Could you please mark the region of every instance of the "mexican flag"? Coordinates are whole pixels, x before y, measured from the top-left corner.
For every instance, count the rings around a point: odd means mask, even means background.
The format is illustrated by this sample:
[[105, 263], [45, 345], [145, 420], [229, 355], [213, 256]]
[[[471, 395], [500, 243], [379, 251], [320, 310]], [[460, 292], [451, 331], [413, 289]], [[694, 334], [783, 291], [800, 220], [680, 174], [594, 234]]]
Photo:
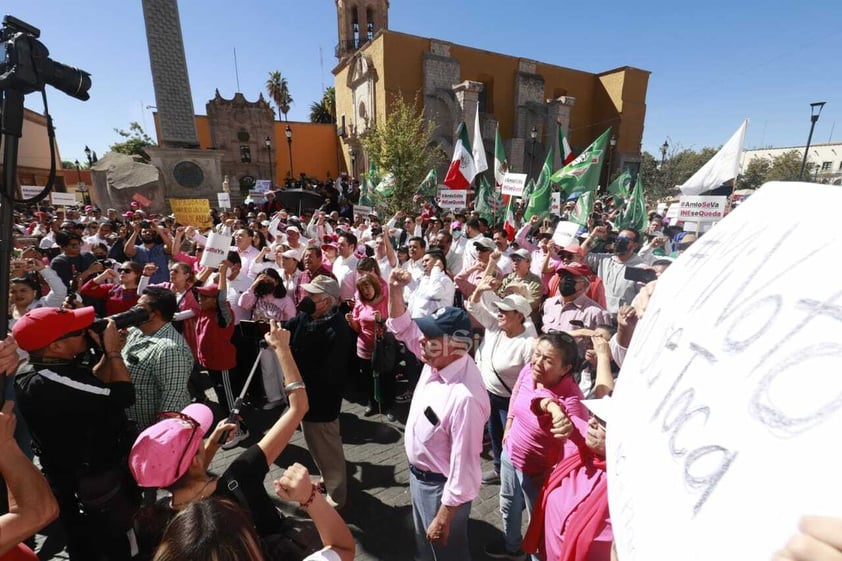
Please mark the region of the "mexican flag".
[[504, 223], [504, 230], [506, 231], [509, 242], [513, 241], [517, 230], [516, 222], [512, 208], [512, 203], [515, 196], [510, 196], [506, 208], [506, 215]]
[[618, 231], [625, 229], [631, 229], [640, 232], [644, 231], [648, 225], [648, 216], [640, 173], [638, 174], [637, 180], [626, 207], [615, 222], [615, 226]]
[[504, 145], [501, 137], [498, 123], [495, 136], [495, 151], [494, 174], [496, 187], [499, 192], [502, 188], [503, 181], [509, 167]]
[[471, 147], [464, 122], [461, 122], [457, 132], [457, 139], [451, 163], [443, 183], [451, 189], [468, 189], [477, 173], [476, 165], [472, 153]]
[[569, 143], [564, 133], [562, 125], [559, 121], [558, 123], [559, 149], [560, 149], [562, 158], [562, 165], [566, 166], [567, 165], [574, 160], [575, 157], [573, 153]]
[[606, 154], [606, 146], [612, 130], [609, 128], [601, 135], [576, 158], [552, 175], [551, 181], [560, 185], [567, 197], [576, 194], [594, 190], [599, 183], [601, 170]]
[[551, 202], [551, 183], [550, 179], [552, 166], [554, 155], [554, 146], [551, 144], [544, 163], [533, 192], [531, 193], [528, 205], [524, 213], [524, 219], [528, 220], [534, 215], [538, 215], [543, 216], [549, 213]]

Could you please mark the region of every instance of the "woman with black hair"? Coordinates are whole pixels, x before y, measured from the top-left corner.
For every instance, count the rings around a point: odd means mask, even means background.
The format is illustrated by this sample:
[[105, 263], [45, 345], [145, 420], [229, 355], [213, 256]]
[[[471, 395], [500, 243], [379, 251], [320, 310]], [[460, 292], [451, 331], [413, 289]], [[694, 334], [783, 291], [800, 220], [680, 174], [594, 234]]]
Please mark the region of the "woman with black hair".
[[[49, 268], [39, 259], [27, 259], [24, 266], [26, 273], [22, 276], [10, 280], [9, 311], [11, 320], [9, 325], [10, 329], [16, 320], [30, 310], [41, 307], [60, 307], [67, 294], [67, 288], [56, 272]], [[41, 296], [41, 286], [36, 275], [42, 276], [50, 288], [50, 292], [45, 296]]]

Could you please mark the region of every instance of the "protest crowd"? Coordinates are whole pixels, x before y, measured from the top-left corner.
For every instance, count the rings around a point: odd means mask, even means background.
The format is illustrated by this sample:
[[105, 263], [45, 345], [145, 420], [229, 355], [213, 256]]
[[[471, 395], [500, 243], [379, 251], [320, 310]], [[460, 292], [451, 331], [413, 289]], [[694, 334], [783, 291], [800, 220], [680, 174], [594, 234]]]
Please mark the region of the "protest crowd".
[[[482, 545], [489, 557], [504, 559], [611, 560], [613, 532], [608, 508], [605, 439], [612, 412], [611, 395], [627, 350], [661, 274], [698, 238], [652, 211], [638, 224], [628, 224], [611, 194], [597, 198], [585, 222], [568, 228], [576, 203], [564, 203], [557, 213], [525, 215], [516, 203], [505, 221], [472, 208], [451, 210], [418, 196], [415, 212], [386, 216], [353, 212], [358, 186], [344, 178], [326, 186], [325, 204], [312, 210], [287, 209], [269, 192], [265, 203], [212, 211], [212, 227], [180, 222], [175, 215], [155, 215], [134, 204], [125, 209], [26, 207], [15, 213], [16, 246], [8, 308], [11, 332], [0, 348], [0, 367], [7, 376], [0, 426], [0, 469], [8, 487], [8, 513], [0, 518], [0, 559], [32, 559], [30, 536], [57, 516], [65, 529], [70, 560], [129, 559], [294, 559], [351, 561], [356, 544], [341, 514], [350, 500], [339, 416], [346, 397], [364, 400], [364, 416], [395, 425], [405, 411], [404, 445], [409, 466], [416, 560], [470, 560], [468, 525], [472, 502], [483, 485], [499, 487], [499, 540]], [[300, 429], [322, 481], [316, 485], [305, 467], [294, 463], [274, 485], [275, 497], [264, 491], [264, 478], [296, 430]], [[278, 417], [264, 435], [230, 412], [244, 406], [273, 412]], [[277, 501], [298, 504], [319, 533], [314, 540], [275, 507]], [[207, 471], [218, 449], [243, 451], [222, 474]], [[493, 469], [481, 470], [483, 453], [490, 453]], [[794, 548], [786, 558], [807, 560]]]

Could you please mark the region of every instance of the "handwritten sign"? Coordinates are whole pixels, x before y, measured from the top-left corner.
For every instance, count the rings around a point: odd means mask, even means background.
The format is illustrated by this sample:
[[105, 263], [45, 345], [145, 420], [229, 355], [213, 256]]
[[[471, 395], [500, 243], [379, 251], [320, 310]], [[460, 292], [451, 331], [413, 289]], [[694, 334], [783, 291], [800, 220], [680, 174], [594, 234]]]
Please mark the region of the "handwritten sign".
[[219, 208], [224, 209], [230, 209], [231, 207], [230, 193], [217, 193], [218, 204]]
[[[842, 488], [834, 483], [842, 467], [837, 445], [842, 424], [842, 343], [838, 337], [842, 323], [842, 296], [829, 255], [842, 239], [834, 220], [842, 195], [838, 187], [811, 184], [774, 182], [766, 185], [701, 238], [664, 273], [636, 331], [614, 393], [615, 408], [608, 431], [609, 498], [615, 541], [621, 561], [674, 561], [677, 551], [692, 560], [737, 559], [770, 559], [796, 530], [798, 518], [805, 513], [840, 516]], [[780, 211], [796, 200], [823, 201], [807, 218], [793, 212], [781, 223]], [[804, 289], [804, 271], [811, 271], [809, 290]]]
[[50, 196], [52, 204], [58, 206], [73, 206], [78, 204], [75, 193], [68, 193], [52, 192]]
[[678, 218], [681, 220], [691, 220], [697, 222], [712, 222], [721, 220], [725, 214], [727, 197], [723, 196], [682, 196], [679, 202], [679, 211]]
[[464, 190], [450, 190], [444, 189], [439, 191], [438, 197], [439, 199], [439, 206], [442, 208], [454, 209], [465, 208], [467, 207], [467, 195], [468, 191]]
[[202, 228], [209, 228], [213, 226], [210, 216], [210, 207], [208, 199], [170, 199], [169, 201], [177, 222], [183, 225], [190, 225]]
[[502, 195], [521, 196], [527, 180], [527, 174], [507, 173], [504, 177], [502, 187]]

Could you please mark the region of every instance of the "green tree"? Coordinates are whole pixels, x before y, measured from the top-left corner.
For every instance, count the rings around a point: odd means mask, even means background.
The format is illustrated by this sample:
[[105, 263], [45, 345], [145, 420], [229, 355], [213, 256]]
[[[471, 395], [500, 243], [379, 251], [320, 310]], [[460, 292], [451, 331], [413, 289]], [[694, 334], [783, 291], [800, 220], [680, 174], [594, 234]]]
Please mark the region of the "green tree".
[[124, 141], [115, 143], [110, 146], [111, 151], [129, 155], [139, 155], [148, 161], [150, 159], [144, 148], [151, 146], [156, 146], [154, 140], [146, 133], [138, 122], [131, 122], [128, 130], [114, 128], [115, 132], [125, 139]]
[[270, 98], [274, 101], [278, 108], [279, 114], [279, 120], [281, 120], [281, 113], [283, 114], [284, 120], [288, 121], [287, 115], [294, 100], [290, 94], [287, 80], [282, 75], [280, 71], [274, 71], [269, 73], [269, 78], [265, 85]]
[[770, 168], [766, 177], [766, 181], [795, 181], [799, 180], [800, 171], [803, 154], [800, 150], [791, 150], [773, 158]]
[[312, 103], [310, 107], [310, 121], [313, 123], [336, 123], [335, 100], [335, 88], [331, 86], [325, 89], [321, 100]]
[[417, 94], [413, 102], [407, 102], [399, 95], [389, 104], [386, 119], [378, 122], [375, 128], [367, 132], [360, 140], [370, 161], [382, 176], [391, 173], [395, 179], [394, 193], [387, 197], [380, 197], [376, 205], [379, 211], [392, 214], [400, 210], [410, 212], [416, 211], [418, 204], [412, 200], [416, 190], [425, 178], [430, 169], [437, 167], [443, 160], [444, 154], [434, 143], [432, 139], [435, 123], [425, 119], [419, 108], [420, 104]]
[[756, 189], [766, 182], [772, 163], [768, 158], [758, 157], [750, 160], [742, 174], [739, 176], [737, 188], [741, 189]]

